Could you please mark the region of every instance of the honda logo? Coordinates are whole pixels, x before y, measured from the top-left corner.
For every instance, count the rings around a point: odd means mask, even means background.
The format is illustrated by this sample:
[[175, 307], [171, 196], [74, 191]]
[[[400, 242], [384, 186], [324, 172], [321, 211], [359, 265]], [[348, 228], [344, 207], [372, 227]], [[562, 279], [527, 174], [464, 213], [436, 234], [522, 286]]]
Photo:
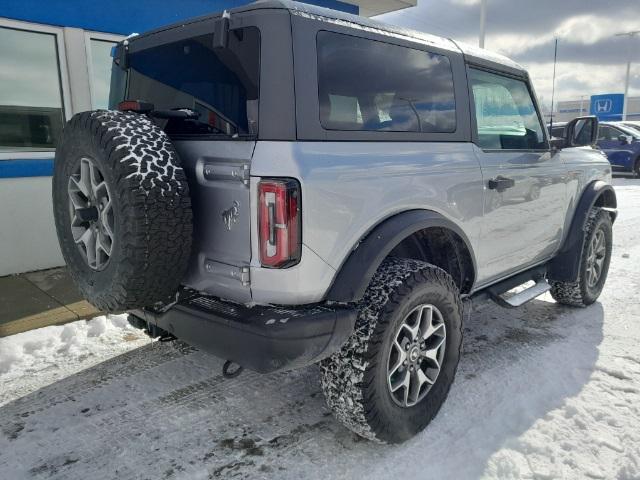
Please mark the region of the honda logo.
[[598, 113], [609, 113], [612, 111], [613, 103], [611, 99], [600, 99], [595, 102], [595, 112]]

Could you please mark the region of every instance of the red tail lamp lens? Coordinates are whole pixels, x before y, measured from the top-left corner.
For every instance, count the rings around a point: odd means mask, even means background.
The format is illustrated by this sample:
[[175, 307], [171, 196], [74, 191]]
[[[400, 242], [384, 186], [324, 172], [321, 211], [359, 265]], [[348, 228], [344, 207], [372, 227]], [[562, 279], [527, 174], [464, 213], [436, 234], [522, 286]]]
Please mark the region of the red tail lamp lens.
[[136, 100], [127, 100], [120, 102], [117, 106], [118, 111], [130, 111], [142, 113], [147, 113], [153, 110], [154, 108], [153, 104]]
[[260, 261], [263, 266], [273, 268], [286, 268], [299, 262], [301, 253], [301, 218], [300, 189], [298, 183], [294, 180], [289, 179], [283, 180], [270, 180], [261, 180], [258, 185], [259, 203], [258, 213], [260, 252]]

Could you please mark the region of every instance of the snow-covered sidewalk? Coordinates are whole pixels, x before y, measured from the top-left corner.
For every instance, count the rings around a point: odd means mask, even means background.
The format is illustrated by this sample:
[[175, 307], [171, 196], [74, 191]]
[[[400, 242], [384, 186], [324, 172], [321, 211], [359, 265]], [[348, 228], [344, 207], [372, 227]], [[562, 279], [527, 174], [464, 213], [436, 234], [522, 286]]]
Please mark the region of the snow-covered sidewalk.
[[123, 353], [151, 342], [148, 337], [130, 326], [125, 315], [109, 315], [97, 317], [89, 321], [78, 321], [61, 326], [53, 326], [42, 328], [0, 339], [0, 406], [46, 385]]
[[452, 392], [437, 418], [421, 435], [403, 445], [390, 447], [364, 442], [337, 423], [323, 403], [317, 368], [262, 376], [247, 371], [233, 381], [221, 378], [222, 362], [181, 343], [167, 344], [151, 343], [117, 316], [38, 330], [0, 340], [0, 479], [45, 478], [75, 479], [202, 478], [378, 479], [395, 478], [567, 478], [640, 479], [640, 180], [616, 180], [620, 214], [614, 229], [614, 254], [608, 283], [599, 303], [580, 311], [558, 306], [547, 295], [519, 310], [505, 310], [491, 304], [480, 305], [466, 322], [464, 354]]

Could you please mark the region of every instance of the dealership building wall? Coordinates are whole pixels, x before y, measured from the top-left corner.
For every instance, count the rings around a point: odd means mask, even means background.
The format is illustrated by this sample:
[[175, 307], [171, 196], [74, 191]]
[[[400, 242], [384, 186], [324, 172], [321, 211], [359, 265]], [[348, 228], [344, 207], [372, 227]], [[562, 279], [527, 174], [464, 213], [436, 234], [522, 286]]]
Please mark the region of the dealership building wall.
[[[51, 206], [51, 178], [55, 145], [65, 121], [78, 112], [107, 107], [111, 63], [110, 52], [113, 45], [131, 33], [140, 32], [195, 16], [216, 12], [250, 3], [245, 0], [103, 0], [96, 2], [81, 0], [47, 0], [46, 5], [40, 0], [0, 1], [0, 276], [63, 265], [63, 261], [57, 242]], [[306, 0], [310, 3], [366, 16], [372, 16], [416, 5], [417, 0]]]
[[[586, 96], [581, 99], [577, 100], [560, 101], [557, 105], [557, 108], [553, 115], [554, 122], [567, 122], [579, 116], [590, 115], [591, 100], [591, 96]], [[628, 97], [628, 107], [627, 120], [640, 121], [640, 97]]]

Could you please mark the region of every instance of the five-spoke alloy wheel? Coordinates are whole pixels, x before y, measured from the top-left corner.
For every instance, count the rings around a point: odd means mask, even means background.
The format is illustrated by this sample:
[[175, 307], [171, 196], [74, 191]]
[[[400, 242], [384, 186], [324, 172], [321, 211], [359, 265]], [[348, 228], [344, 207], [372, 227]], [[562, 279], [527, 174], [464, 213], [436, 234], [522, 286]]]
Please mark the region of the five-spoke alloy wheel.
[[101, 171], [91, 158], [82, 157], [74, 173], [68, 179], [68, 193], [72, 235], [75, 242], [90, 268], [96, 270], [101, 270], [105, 268], [111, 255], [114, 239], [114, 214], [112, 206], [112, 198], [109, 188]]

